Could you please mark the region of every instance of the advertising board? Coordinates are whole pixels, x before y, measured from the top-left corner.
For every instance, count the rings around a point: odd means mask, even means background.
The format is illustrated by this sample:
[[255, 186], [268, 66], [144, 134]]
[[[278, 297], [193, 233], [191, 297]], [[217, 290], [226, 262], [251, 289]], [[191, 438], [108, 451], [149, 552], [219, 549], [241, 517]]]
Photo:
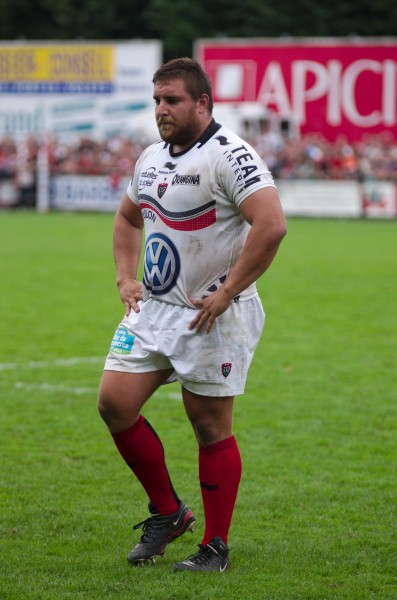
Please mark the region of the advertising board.
[[162, 42], [155, 40], [119, 42], [86, 42], [82, 43], [34, 42], [28, 43], [0, 42], [0, 136], [25, 136], [29, 134], [54, 133], [59, 137], [84, 134], [103, 136], [128, 131], [129, 118], [153, 104], [151, 79], [154, 71], [160, 66], [162, 58]]
[[352, 141], [358, 140], [368, 133], [377, 133], [387, 130], [397, 137], [397, 38], [330, 38], [248, 39], [198, 40], [195, 45], [195, 55], [210, 75], [214, 86], [214, 101], [225, 103], [258, 102], [266, 109], [294, 122], [302, 133], [321, 131], [327, 139], [332, 141], [342, 134]]
[[115, 212], [119, 205], [121, 199], [127, 188], [130, 178], [124, 177], [119, 180], [115, 180], [106, 176], [59, 175], [51, 178], [50, 187], [50, 209], [77, 211]]
[[[370, 182], [363, 184], [353, 181], [276, 181], [284, 211], [287, 217], [346, 218], [396, 219], [397, 214], [397, 185], [391, 182]], [[125, 177], [117, 180], [104, 176], [58, 175], [47, 181], [50, 192], [49, 204], [44, 210], [115, 212], [127, 187], [129, 178]]]

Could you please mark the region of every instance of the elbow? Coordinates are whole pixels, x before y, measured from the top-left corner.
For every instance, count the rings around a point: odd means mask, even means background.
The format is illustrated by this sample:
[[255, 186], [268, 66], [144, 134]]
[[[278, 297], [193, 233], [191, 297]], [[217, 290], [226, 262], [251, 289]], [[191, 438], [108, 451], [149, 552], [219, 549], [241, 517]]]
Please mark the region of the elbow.
[[272, 235], [274, 243], [277, 245], [279, 245], [287, 233], [287, 225], [285, 219], [274, 224], [273, 229]]
[[287, 225], [285, 220], [283, 220], [283, 222], [279, 224], [278, 232], [280, 237], [280, 241], [286, 236], [287, 232]]
[[285, 222], [278, 222], [280, 223], [275, 223], [271, 229], [268, 233], [268, 238], [267, 251], [274, 257], [278, 251], [278, 250], [283, 239], [287, 233], [287, 227]]
[[259, 225], [257, 231], [257, 239], [259, 243], [262, 239], [262, 242], [265, 254], [269, 251], [275, 252], [281, 243], [283, 239], [287, 233], [287, 227], [286, 223], [284, 219], [275, 219], [270, 222], [262, 223], [262, 225]]

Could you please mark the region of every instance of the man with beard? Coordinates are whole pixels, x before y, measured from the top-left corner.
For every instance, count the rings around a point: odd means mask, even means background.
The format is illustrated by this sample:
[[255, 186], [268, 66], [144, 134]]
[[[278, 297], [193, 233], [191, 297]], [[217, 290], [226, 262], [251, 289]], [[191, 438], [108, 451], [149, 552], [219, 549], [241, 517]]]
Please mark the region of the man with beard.
[[[134, 175], [115, 217], [114, 250], [118, 288], [126, 313], [114, 336], [105, 365], [99, 393], [99, 410], [122, 457], [148, 494], [150, 516], [135, 527], [144, 527], [141, 539], [128, 555], [130, 564], [143, 564], [162, 554], [169, 543], [194, 526], [195, 518], [189, 507], [179, 498], [169, 476], [162, 444], [154, 429], [140, 412], [144, 404], [163, 383], [177, 380], [180, 384], [184, 407], [197, 440], [199, 477], [205, 518], [205, 528], [198, 552], [172, 567], [177, 571], [223, 571], [230, 566], [228, 536], [242, 471], [240, 454], [232, 429], [233, 397], [243, 393], [248, 369], [264, 325], [264, 312], [254, 283], [269, 267], [286, 232], [285, 220], [273, 179], [266, 165], [246, 142], [214, 120], [211, 81], [198, 62], [189, 58], [179, 58], [164, 64], [153, 76], [156, 121], [162, 141], [146, 148], [137, 162]], [[143, 232], [145, 236], [143, 283], [137, 280]]]

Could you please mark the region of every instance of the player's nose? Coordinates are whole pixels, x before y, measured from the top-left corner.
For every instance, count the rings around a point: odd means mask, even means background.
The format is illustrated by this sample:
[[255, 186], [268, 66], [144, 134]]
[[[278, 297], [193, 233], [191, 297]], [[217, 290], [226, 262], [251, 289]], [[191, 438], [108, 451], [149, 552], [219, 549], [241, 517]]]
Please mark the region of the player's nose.
[[156, 107], [156, 112], [158, 115], [167, 114], [168, 110], [168, 104], [164, 99], [160, 99]]

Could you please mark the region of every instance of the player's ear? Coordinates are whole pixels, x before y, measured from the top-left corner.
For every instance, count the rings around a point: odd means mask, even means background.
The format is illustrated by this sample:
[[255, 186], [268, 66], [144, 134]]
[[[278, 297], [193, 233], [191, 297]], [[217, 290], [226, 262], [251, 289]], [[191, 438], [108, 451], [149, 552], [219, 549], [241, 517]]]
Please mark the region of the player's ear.
[[202, 94], [199, 99], [198, 102], [199, 113], [207, 112], [208, 110], [209, 100], [209, 96], [206, 94]]

